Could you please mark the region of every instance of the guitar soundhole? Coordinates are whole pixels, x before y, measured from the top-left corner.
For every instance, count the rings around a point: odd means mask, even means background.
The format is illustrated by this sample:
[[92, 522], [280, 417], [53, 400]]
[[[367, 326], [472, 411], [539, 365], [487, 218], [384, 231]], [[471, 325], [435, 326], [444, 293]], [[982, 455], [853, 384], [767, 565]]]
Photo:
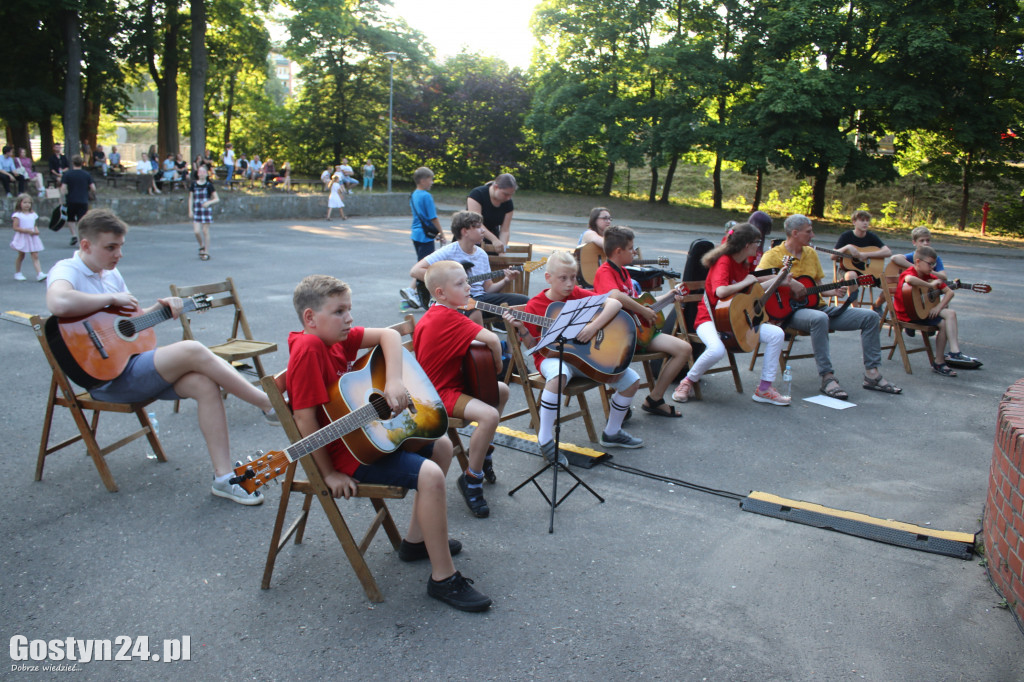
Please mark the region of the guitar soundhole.
[[391, 410], [387, 403], [387, 401], [381, 393], [373, 393], [369, 399], [370, 404], [371, 404], [376, 412], [379, 419], [385, 420], [391, 417]]
[[134, 322], [130, 319], [122, 319], [117, 322], [118, 333], [125, 338], [130, 338], [135, 336], [137, 332]]

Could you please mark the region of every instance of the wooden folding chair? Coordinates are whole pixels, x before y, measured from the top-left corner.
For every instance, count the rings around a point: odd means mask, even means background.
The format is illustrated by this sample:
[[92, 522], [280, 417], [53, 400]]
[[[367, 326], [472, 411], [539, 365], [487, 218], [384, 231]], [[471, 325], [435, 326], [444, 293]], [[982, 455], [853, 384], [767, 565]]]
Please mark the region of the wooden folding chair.
[[[674, 302], [677, 334], [689, 342], [695, 350], [688, 367], [692, 367], [698, 353], [696, 352], [698, 348], [703, 349], [704, 345], [695, 331], [691, 331], [687, 322], [683, 306], [688, 304], [703, 305], [704, 290], [705, 282], [701, 280], [683, 282], [690, 293]], [[728, 365], [707, 370], [704, 375], [731, 371], [736, 389], [738, 393], [744, 393], [735, 354], [732, 350], [727, 349]], [[693, 386], [696, 399], [703, 399], [699, 382]]]
[[[364, 558], [365, 552], [379, 529], [383, 527], [393, 547], [397, 552], [402, 539], [385, 500], [405, 498], [408, 489], [402, 487], [370, 484], [359, 484], [354, 498], [369, 498], [376, 513], [361, 541], [357, 544], [347, 523], [312, 457], [304, 457], [288, 465], [282, 485], [280, 500], [261, 584], [262, 589], [269, 589], [276, 558], [293, 534], [297, 545], [302, 541], [313, 497], [319, 500], [328, 520], [369, 600], [373, 602], [383, 602], [383, 597]], [[286, 371], [264, 377], [261, 383], [280, 419], [281, 425], [291, 443], [301, 440], [301, 434], [294, 420], [289, 404], [283, 395], [287, 390]], [[293, 492], [305, 496], [299, 516], [284, 529], [290, 497]], [[307, 480], [296, 479], [296, 464], [301, 464]]]
[[[217, 356], [236, 366], [246, 360], [252, 360], [258, 382], [266, 375], [260, 356], [277, 351], [276, 343], [255, 340], [233, 281], [230, 277], [221, 282], [189, 286], [170, 285], [171, 295], [184, 298], [199, 294], [204, 294], [210, 297], [210, 310], [223, 307], [232, 306], [234, 313], [230, 334], [226, 341], [209, 345], [209, 349]], [[194, 332], [189, 315], [183, 314], [179, 316], [182, 327], [184, 340], [198, 340]], [[177, 411], [179, 404], [176, 400], [174, 409]]]
[[[527, 359], [523, 352], [521, 342], [513, 325], [504, 319], [507, 331], [507, 342], [512, 356], [514, 369], [508, 381], [522, 386], [528, 407], [523, 410], [503, 415], [502, 421], [529, 413], [531, 421], [531, 428], [537, 430], [540, 424], [539, 409], [539, 402], [536, 391], [543, 390], [546, 382], [543, 376], [535, 370], [532, 359]], [[582, 418], [589, 438], [594, 442], [598, 442], [598, 433], [594, 426], [589, 406], [584, 393], [593, 389], [603, 390], [603, 384], [584, 378], [574, 378], [564, 388], [563, 395], [566, 399], [576, 398], [579, 407], [576, 411], [561, 416], [559, 424], [577, 418]], [[521, 309], [525, 306], [515, 306], [514, 309]]]
[[[497, 254], [493, 246], [485, 244], [484, 249], [488, 254], [489, 262], [491, 270], [503, 269], [524, 263], [532, 260], [533, 244], [509, 244], [501, 255]], [[501, 291], [505, 293], [513, 293], [529, 295], [529, 287], [530, 273], [525, 270]]]
[[[888, 359], [892, 359], [898, 348], [900, 352], [906, 374], [912, 374], [909, 356], [914, 353], [925, 352], [931, 365], [935, 364], [935, 356], [929, 338], [937, 329], [933, 326], [901, 321], [897, 318], [895, 309], [893, 305], [893, 298], [901, 294], [897, 291], [900, 271], [898, 266], [891, 262], [887, 265], [882, 278], [883, 309], [881, 317], [880, 330], [887, 328], [893, 339], [892, 344], [880, 346], [882, 351], [889, 350]], [[923, 346], [908, 349], [904, 336], [904, 330], [914, 330], [920, 334]]]
[[[93, 399], [87, 391], [76, 392], [67, 376], [57, 362], [46, 336], [43, 318], [32, 316], [31, 324], [51, 369], [52, 377], [50, 384], [35, 473], [35, 481], [41, 480], [46, 457], [53, 453], [81, 440], [85, 445], [106, 488], [111, 492], [116, 492], [118, 488], [106, 463], [105, 456], [142, 436], [146, 436], [153, 451], [160, 462], [167, 462], [166, 457], [158, 437], [154, 432], [145, 408], [156, 399], [133, 403], [115, 403]], [[96, 439], [100, 412], [135, 414], [140, 424], [140, 429], [102, 448]], [[80, 434], [53, 445], [49, 445], [55, 407], [63, 407], [69, 410]], [[85, 410], [93, 410], [92, 420], [86, 418]]]

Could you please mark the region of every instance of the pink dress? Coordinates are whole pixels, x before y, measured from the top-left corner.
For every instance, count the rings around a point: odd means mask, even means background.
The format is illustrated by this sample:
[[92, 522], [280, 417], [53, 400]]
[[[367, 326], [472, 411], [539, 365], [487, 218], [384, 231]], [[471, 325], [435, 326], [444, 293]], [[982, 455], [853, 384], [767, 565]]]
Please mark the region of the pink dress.
[[[38, 235], [32, 235], [16, 231], [10, 245], [11, 248], [22, 253], [29, 253], [40, 252], [44, 250], [43, 243]], [[12, 214], [12, 218], [17, 218], [19, 221], [19, 227], [25, 229], [33, 229], [39, 216], [34, 212], [28, 214], [17, 212]]]

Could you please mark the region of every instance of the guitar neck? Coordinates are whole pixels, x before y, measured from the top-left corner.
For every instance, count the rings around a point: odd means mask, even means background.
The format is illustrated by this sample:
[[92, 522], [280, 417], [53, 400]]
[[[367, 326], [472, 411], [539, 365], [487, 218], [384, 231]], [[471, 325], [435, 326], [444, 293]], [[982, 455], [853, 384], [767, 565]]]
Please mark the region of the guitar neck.
[[532, 314], [484, 302], [476, 301], [475, 306], [482, 311], [494, 313], [498, 315], [502, 315], [506, 312], [510, 313], [514, 319], [538, 326], [543, 329], [549, 327], [552, 323], [554, 319], [544, 316]]
[[656, 259], [634, 259], [630, 265], [634, 266], [653, 265], [661, 265], [665, 263], [665, 259], [661, 258]]
[[[470, 285], [478, 282], [490, 280], [500, 275], [504, 275], [504, 270], [496, 270], [469, 277], [467, 281]], [[522, 271], [522, 266], [515, 265], [508, 268], [518, 271]]]
[[317, 431], [285, 448], [284, 453], [290, 462], [301, 458], [380, 418], [378, 411], [372, 403], [368, 403], [359, 408], [321, 428]]
[[851, 258], [850, 254], [843, 253], [834, 249], [824, 247], [816, 246], [811, 247], [817, 251], [837, 256], [844, 258]]
[[855, 280], [851, 280], [847, 281], [843, 280], [844, 281], [838, 281], [806, 288], [807, 294], [815, 294], [826, 291], [837, 289], [854, 284], [859, 283]]
[[[170, 308], [166, 306], [161, 306], [155, 310], [132, 318], [132, 323], [137, 331], [142, 331], [148, 329], [168, 320], [173, 318]], [[196, 309], [195, 302], [190, 298], [184, 300], [183, 305], [182, 313], [186, 313]]]

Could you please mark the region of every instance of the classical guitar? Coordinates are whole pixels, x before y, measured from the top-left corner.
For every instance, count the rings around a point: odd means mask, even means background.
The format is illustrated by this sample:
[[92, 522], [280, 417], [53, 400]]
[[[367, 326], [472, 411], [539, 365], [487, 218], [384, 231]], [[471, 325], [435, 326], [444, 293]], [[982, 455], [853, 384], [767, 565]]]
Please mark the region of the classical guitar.
[[495, 407], [499, 405], [498, 378], [493, 354], [487, 345], [478, 341], [472, 341], [463, 360], [462, 373], [465, 393]]
[[[173, 318], [169, 307], [161, 306], [147, 314], [135, 309], [109, 306], [87, 316], [60, 318], [51, 315], [45, 322], [46, 335], [58, 364], [74, 382], [85, 388], [92, 388], [120, 376], [132, 356], [156, 348], [157, 344], [153, 327]], [[184, 299], [182, 313], [205, 310], [212, 306], [208, 296], [201, 294]]]
[[[899, 293], [903, 296], [904, 307], [912, 319], [924, 320], [933, 316], [933, 312], [940, 302], [945, 291], [926, 287], [912, 286]], [[946, 283], [949, 289], [963, 289], [986, 294], [991, 292], [992, 288], [988, 283], [963, 283], [959, 279]]]
[[[507, 268], [519, 272], [532, 272], [546, 264], [547, 258], [535, 261], [530, 261], [520, 264], [512, 265]], [[504, 269], [500, 269], [481, 274], [471, 276], [467, 279], [469, 284], [485, 281], [489, 281], [504, 275]], [[467, 261], [459, 261], [467, 271], [467, 274], [474, 264]]]
[[[631, 316], [622, 310], [586, 344], [572, 339], [565, 344], [564, 361], [578, 369], [591, 379], [604, 383], [611, 381], [628, 367], [632, 360], [636, 343], [636, 325]], [[500, 315], [508, 310], [515, 319], [544, 328], [550, 327], [564, 306], [564, 302], [553, 302], [547, 307], [544, 317], [470, 299], [465, 309], [477, 308]], [[552, 344], [537, 351], [545, 357], [558, 357], [558, 348]]]
[[287, 465], [340, 438], [359, 463], [367, 465], [405, 445], [407, 449], [416, 449], [423, 443], [439, 438], [447, 432], [448, 421], [446, 412], [438, 394], [422, 369], [407, 350], [402, 351], [402, 380], [409, 394], [409, 407], [393, 417], [383, 395], [386, 373], [383, 349], [377, 347], [356, 361], [354, 367], [329, 388], [329, 402], [319, 408], [331, 423], [280, 451], [272, 451], [250, 462], [236, 464], [234, 471], [236, 476], [230, 480], [251, 493], [286, 471]]
[[759, 340], [758, 326], [767, 321], [765, 303], [774, 293], [791, 268], [793, 258], [787, 255], [779, 272], [766, 292], [760, 283], [755, 283], [746, 291], [735, 294], [727, 299], [719, 300], [713, 312], [715, 326], [725, 346], [732, 350], [753, 351]]
[[871, 275], [862, 275], [853, 280], [843, 280], [820, 285], [814, 285], [814, 279], [806, 275], [794, 278], [806, 287], [806, 297], [802, 299], [795, 299], [789, 287], [780, 287], [765, 301], [765, 309], [770, 319], [781, 320], [786, 318], [796, 310], [803, 308], [817, 308], [820, 302], [819, 293], [837, 289], [856, 283], [861, 286], [878, 286], [878, 279]]
[[[602, 248], [591, 242], [576, 248], [576, 254], [579, 265], [579, 274], [588, 286], [592, 284], [595, 273], [602, 263], [606, 261], [606, 256]], [[663, 268], [669, 267], [669, 259], [664, 257], [653, 259], [633, 259], [632, 266], [654, 265]]]
[[841, 258], [842, 268], [848, 271], [854, 271], [864, 274], [868, 274], [878, 277], [882, 276], [885, 258], [855, 259], [847, 254], [836, 250], [817, 246], [812, 246], [817, 251], [830, 254]]
[[[675, 302], [675, 295], [664, 295], [661, 300], [656, 299], [651, 293], [645, 292], [633, 300], [646, 306], [656, 313], [656, 317], [654, 323], [648, 323], [638, 315], [632, 314], [637, 327], [637, 346], [642, 349], [646, 348], [654, 337], [656, 332], [662, 329], [665, 324], [665, 316], [661, 311]], [[681, 283], [673, 291], [677, 290], [684, 296], [691, 292]]]

